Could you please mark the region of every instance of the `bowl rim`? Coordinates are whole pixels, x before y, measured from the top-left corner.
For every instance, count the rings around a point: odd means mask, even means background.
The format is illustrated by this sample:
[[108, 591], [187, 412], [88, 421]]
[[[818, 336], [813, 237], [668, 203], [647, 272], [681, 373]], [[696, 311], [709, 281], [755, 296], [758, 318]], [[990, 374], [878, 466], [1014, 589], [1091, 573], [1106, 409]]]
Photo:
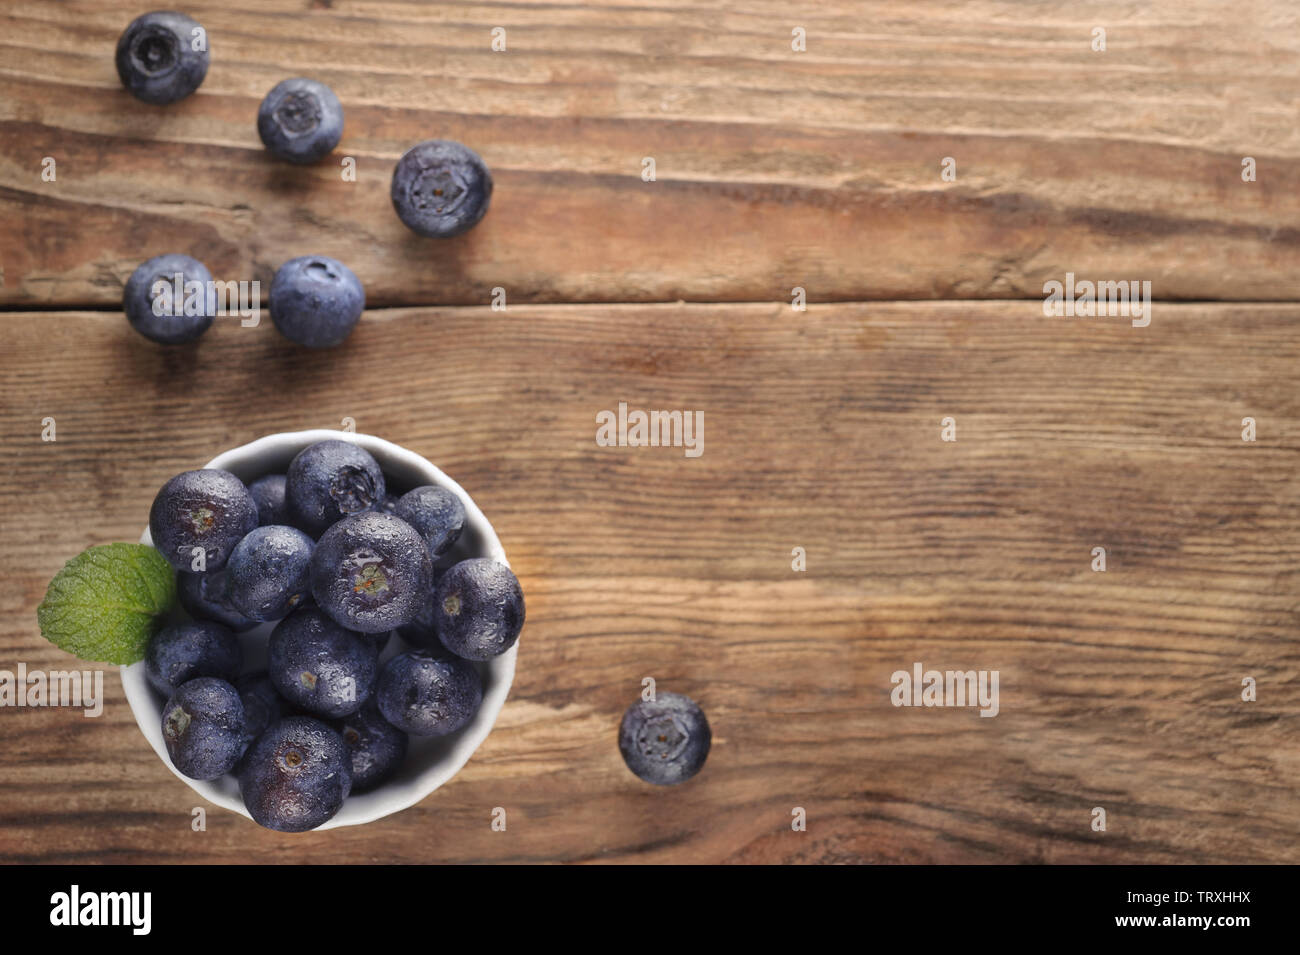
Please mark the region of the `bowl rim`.
[[[388, 783], [355, 798], [350, 797], [333, 817], [311, 832], [372, 822], [415, 805], [456, 775], [491, 732], [512, 686], [518, 647], [518, 641], [507, 652], [484, 663], [492, 678], [477, 712], [469, 724], [450, 737], [451, 747], [436, 761], [405, 784]], [[250, 471], [249, 464], [272, 453], [279, 457], [295, 454], [312, 444], [331, 439], [350, 441], [371, 453], [386, 472], [393, 463], [455, 493], [466, 507], [466, 529], [472, 528], [484, 543], [481, 555], [510, 565], [493, 527], [467, 492], [456, 482], [420, 454], [371, 434], [324, 429], [312, 429], [271, 434], [220, 453], [202, 467]], [[128, 705], [141, 731], [165, 766], [206, 801], [252, 819], [242, 800], [221, 790], [212, 782], [193, 779], [179, 772], [169, 759], [161, 733], [162, 706], [146, 680], [143, 660], [118, 668]], [[153, 545], [147, 524], [139, 542]]]

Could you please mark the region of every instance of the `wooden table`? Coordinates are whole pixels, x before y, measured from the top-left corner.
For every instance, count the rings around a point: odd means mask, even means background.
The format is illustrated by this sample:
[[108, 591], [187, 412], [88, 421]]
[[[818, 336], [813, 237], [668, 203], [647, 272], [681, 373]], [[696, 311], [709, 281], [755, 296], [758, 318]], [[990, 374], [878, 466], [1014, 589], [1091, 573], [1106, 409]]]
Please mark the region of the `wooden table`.
[[[0, 710], [0, 860], [11, 862], [459, 861], [776, 862], [1300, 862], [1297, 452], [1300, 448], [1300, 46], [1295, 7], [1281, 0], [950, 4], [715, 2], [520, 4], [279, 1], [186, 6], [209, 31], [214, 63], [199, 93], [167, 109], [135, 103], [116, 82], [112, 47], [139, 4], [11, 2], [0, 8], [0, 411], [6, 465], [0, 469], [0, 668], [65, 669], [76, 661], [40, 639], [34, 609], [61, 563], [90, 544], [136, 539], [163, 480], [263, 433], [355, 423], [434, 460], [472, 492], [503, 540], [529, 600], [515, 684], [495, 730], [461, 774], [411, 810], [364, 827], [286, 837], [212, 807], [203, 833], [190, 828], [197, 797], [161, 764], [138, 732], [111, 668], [101, 718], [62, 708]], [[223, 318], [196, 348], [157, 348], [130, 331], [120, 311], [122, 283], [140, 261], [167, 250], [195, 254], [218, 278], [268, 281], [281, 260], [315, 252], [346, 260], [364, 281], [371, 308], [346, 346], [320, 355]], [[457, 240], [421, 241], [402, 228], [386, 197], [393, 162], [409, 144], [438, 135], [480, 150], [497, 178], [491, 213]], [[617, 721], [647, 676], [704, 704], [715, 734], [703, 774], [678, 789], [648, 787], [626, 772], [615, 745]], [[330, 83], [346, 106], [346, 134], [333, 159], [303, 170], [269, 160], [253, 128], [258, 100], [279, 78], [302, 73]], [[597, 447], [595, 415], [620, 403], [704, 412], [705, 450]], [[1000, 712], [893, 706], [891, 673], [923, 667], [1000, 672]], [[1152, 282], [1152, 319], [1045, 317], [1043, 283], [1081, 278]], [[56, 418], [57, 442], [41, 441], [42, 418]], [[490, 49], [495, 26], [506, 27], [507, 51]]]

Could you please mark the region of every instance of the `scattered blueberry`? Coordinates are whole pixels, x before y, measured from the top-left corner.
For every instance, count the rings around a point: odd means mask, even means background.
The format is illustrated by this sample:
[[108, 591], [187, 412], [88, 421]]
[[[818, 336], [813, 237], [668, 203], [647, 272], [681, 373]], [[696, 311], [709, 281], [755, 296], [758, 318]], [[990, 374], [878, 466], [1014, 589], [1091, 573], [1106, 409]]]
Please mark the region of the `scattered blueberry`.
[[297, 611], [279, 623], [271, 633], [268, 644], [268, 671], [277, 691], [290, 703], [322, 718], [336, 718], [355, 712], [371, 695], [374, 689], [378, 667], [378, 649], [374, 639], [348, 631], [335, 623], [313, 606]]
[[258, 512], [259, 526], [290, 524], [290, 520], [286, 500], [286, 477], [282, 474], [272, 474], [256, 479], [247, 486], [254, 500]]
[[372, 789], [389, 778], [397, 770], [406, 754], [408, 743], [407, 735], [384, 719], [375, 701], [371, 699], [355, 713], [331, 723], [341, 736], [351, 755], [352, 791], [358, 793]]
[[178, 594], [181, 605], [193, 617], [222, 624], [236, 632], [242, 632], [257, 626], [258, 622], [247, 617], [238, 611], [229, 601], [226, 594], [226, 570], [222, 569], [204, 574], [182, 572], [178, 574]]
[[210, 677], [200, 677], [186, 682], [175, 690], [163, 708], [161, 726], [166, 747], [175, 768], [188, 777], [201, 780], [214, 779], [230, 771], [244, 752], [245, 713], [239, 694], [228, 681]]
[[245, 721], [244, 740], [246, 745], [250, 745], [270, 725], [285, 715], [285, 703], [276, 691], [268, 673], [263, 671], [243, 675], [236, 680], [234, 685], [239, 694], [244, 707]]
[[206, 33], [196, 21], [178, 12], [156, 11], [142, 15], [131, 22], [119, 39], [116, 50], [116, 65], [121, 82], [132, 95], [145, 102], [158, 105], [172, 103], [192, 93], [201, 85], [208, 69], [209, 59]]
[[461, 536], [466, 516], [466, 511], [460, 497], [451, 491], [438, 486], [423, 486], [415, 488], [400, 498], [394, 511], [395, 515], [410, 524], [424, 537], [431, 556], [436, 558], [449, 550]]
[[179, 686], [199, 677], [214, 677], [229, 681], [239, 672], [243, 658], [242, 648], [238, 639], [231, 630], [221, 624], [205, 621], [197, 621], [166, 626], [153, 635], [147, 644], [145, 656], [145, 671], [148, 682], [163, 696], [171, 696]]
[[[162, 344], [182, 344], [196, 340], [212, 325], [216, 303], [209, 298], [212, 275], [203, 264], [190, 256], [174, 253], [161, 255], [147, 260], [134, 271], [125, 285], [123, 301], [124, 310], [132, 328], [152, 341]], [[199, 283], [201, 289], [196, 289], [191, 283]], [[176, 276], [181, 275], [178, 287]]]
[[232, 551], [226, 567], [227, 597], [234, 607], [249, 618], [260, 621], [279, 620], [299, 606], [308, 594], [308, 575], [314, 543], [310, 537], [296, 528], [278, 525], [259, 526], [243, 538]]
[[460, 657], [472, 660], [486, 660], [506, 652], [516, 642], [525, 619], [524, 599], [518, 580], [508, 566], [489, 558], [475, 558], [454, 564], [439, 580], [434, 592], [434, 628], [445, 648]]
[[320, 608], [342, 627], [367, 633], [376, 633], [400, 627], [415, 618], [432, 584], [432, 562], [423, 538], [412, 526], [394, 516], [369, 510], [338, 521], [321, 536], [311, 560], [311, 592]]
[[292, 78], [281, 81], [269, 92], [260, 105], [257, 124], [260, 137], [269, 151], [279, 158], [297, 163], [310, 163], [321, 159], [337, 146], [343, 131], [343, 110], [337, 97], [329, 87], [314, 80], [303, 78]]
[[353, 443], [332, 439], [311, 445], [298, 454], [289, 466], [286, 478], [286, 498], [293, 524], [316, 538], [342, 517], [367, 510], [384, 497], [385, 490], [384, 476], [373, 456]]
[[351, 758], [341, 736], [329, 726], [313, 717], [284, 717], [264, 732], [249, 749], [240, 766], [239, 783], [245, 806], [257, 824], [277, 831], [300, 832], [316, 828], [334, 816], [351, 790]]
[[306, 256], [289, 260], [276, 271], [270, 290], [270, 315], [278, 331], [293, 342], [313, 348], [324, 348], [338, 345], [349, 336], [364, 311], [365, 295], [361, 282], [349, 268], [336, 260], [323, 256]]
[[[257, 509], [247, 488], [234, 474], [220, 469], [202, 469], [184, 472], [172, 478], [160, 489], [151, 507], [149, 523], [153, 546], [178, 570], [208, 572], [223, 568], [236, 544], [257, 525]], [[194, 567], [196, 547], [202, 550], [204, 566]]]
[[683, 782], [698, 773], [707, 758], [711, 742], [711, 732], [703, 711], [693, 700], [683, 694], [659, 693], [654, 701], [639, 701], [628, 708], [622, 719], [619, 735], [619, 748], [628, 768], [644, 781], [660, 785], [670, 785]]
[[488, 209], [493, 188], [492, 175], [478, 154], [458, 142], [443, 140], [428, 140], [412, 147], [398, 160], [391, 183], [391, 200], [402, 222], [419, 235], [430, 237], [451, 237], [465, 232], [481, 220]]
[[482, 699], [482, 680], [473, 664], [442, 652], [415, 650], [392, 657], [381, 670], [376, 693], [378, 706], [384, 718], [398, 729], [419, 736], [441, 736], [454, 732], [467, 724], [477, 711]]

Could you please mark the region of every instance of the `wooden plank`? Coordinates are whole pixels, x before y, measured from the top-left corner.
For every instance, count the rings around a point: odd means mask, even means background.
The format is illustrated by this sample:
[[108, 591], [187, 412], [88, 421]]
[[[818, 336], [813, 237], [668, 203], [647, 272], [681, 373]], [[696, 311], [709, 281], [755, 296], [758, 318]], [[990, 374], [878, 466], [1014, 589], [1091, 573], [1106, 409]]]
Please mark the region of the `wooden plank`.
[[[460, 775], [414, 809], [363, 828], [286, 838], [213, 808], [205, 834], [189, 830], [196, 797], [160, 764], [136, 729], [112, 674], [104, 717], [60, 709], [0, 711], [0, 857], [3, 861], [1300, 862], [1296, 574], [1300, 551], [1296, 462], [1300, 444], [1300, 306], [1157, 306], [1149, 328], [1118, 319], [1045, 319], [1037, 302], [815, 305], [806, 314], [764, 305], [484, 308], [371, 311], [344, 349], [308, 355], [262, 329], [221, 320], [196, 350], [158, 350], [110, 313], [3, 314], [0, 425], [8, 440], [0, 488], [0, 667], [64, 668], [73, 661], [38, 637], [33, 610], [57, 567], [88, 544], [137, 538], [156, 488], [170, 475], [264, 433], [338, 424], [342, 418], [421, 452], [462, 482], [494, 523], [521, 578], [529, 602], [516, 682], [497, 728]], [[645, 676], [701, 700], [714, 727], [715, 746], [701, 777], [676, 790], [651, 789], [625, 771], [615, 745], [616, 723]], [[892, 707], [890, 674], [914, 665], [1000, 671], [1000, 712]], [[702, 410], [705, 453], [596, 446], [595, 414], [622, 401], [635, 408]], [[58, 442], [40, 442], [42, 417], [56, 417]], [[1239, 700], [1245, 676], [1258, 680], [1258, 703]], [[790, 831], [794, 806], [808, 810], [808, 832]], [[791, 548], [807, 548], [807, 572], [791, 571]], [[957, 441], [939, 440], [942, 417], [956, 418]], [[1258, 441], [1242, 442], [1242, 417], [1257, 419]], [[495, 806], [508, 810], [507, 832], [490, 831]], [[1089, 828], [1096, 806], [1108, 810], [1107, 832]], [[1097, 546], [1107, 548], [1106, 573], [1089, 569]]]
[[[794, 10], [778, 0], [756, 0], [740, 12], [721, 0], [563, 4], [337, 2], [305, 11], [300, 0], [187, 6], [210, 32], [214, 63], [200, 92], [164, 110], [135, 102], [119, 86], [112, 62], [114, 42], [139, 5], [10, 2], [0, 13], [0, 220], [0, 304], [70, 308], [114, 303], [134, 266], [164, 250], [193, 253], [224, 280], [268, 279], [280, 262], [300, 254], [333, 254], [361, 275], [373, 305], [485, 304], [498, 286], [515, 302], [788, 301], [796, 285], [814, 300], [1039, 297], [1051, 278], [1148, 279], [1159, 299], [1295, 300], [1300, 297], [1300, 135], [1295, 94], [1300, 73], [1296, 8], [1283, 0], [1163, 0], [1128, 8], [1100, 2], [913, 4], [835, 0]], [[497, 175], [492, 212], [471, 234], [445, 242], [422, 241], [401, 227], [387, 199], [392, 164], [409, 145], [433, 135], [459, 139], [481, 152]], [[278, 79], [304, 72], [331, 84], [346, 105], [346, 132], [335, 159], [304, 171], [268, 160], [253, 128], [258, 101]], [[340, 156], [357, 159], [357, 182], [342, 181]], [[507, 52], [491, 52], [492, 27], [507, 28]], [[1258, 182], [1241, 181], [1244, 156], [1258, 160]], [[41, 181], [43, 158], [57, 159], [57, 182]], [[942, 158], [957, 160], [956, 182], [940, 180]], [[807, 30], [807, 52], [791, 51], [793, 28]], [[1107, 29], [1107, 51], [1091, 50], [1092, 29]], [[656, 159], [656, 182], [641, 180], [643, 157]]]

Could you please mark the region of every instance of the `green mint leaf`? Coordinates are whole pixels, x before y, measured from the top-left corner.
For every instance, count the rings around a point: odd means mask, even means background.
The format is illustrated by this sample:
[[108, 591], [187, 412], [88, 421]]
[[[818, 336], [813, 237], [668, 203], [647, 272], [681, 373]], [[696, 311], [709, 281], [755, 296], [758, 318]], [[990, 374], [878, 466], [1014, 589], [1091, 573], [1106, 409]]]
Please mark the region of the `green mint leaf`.
[[117, 543], [88, 548], [65, 565], [52, 580], [37, 613], [41, 634], [50, 642], [83, 660], [118, 664], [131, 664], [143, 658], [148, 641], [174, 604], [176, 596], [175, 572], [157, 550], [148, 545]]

